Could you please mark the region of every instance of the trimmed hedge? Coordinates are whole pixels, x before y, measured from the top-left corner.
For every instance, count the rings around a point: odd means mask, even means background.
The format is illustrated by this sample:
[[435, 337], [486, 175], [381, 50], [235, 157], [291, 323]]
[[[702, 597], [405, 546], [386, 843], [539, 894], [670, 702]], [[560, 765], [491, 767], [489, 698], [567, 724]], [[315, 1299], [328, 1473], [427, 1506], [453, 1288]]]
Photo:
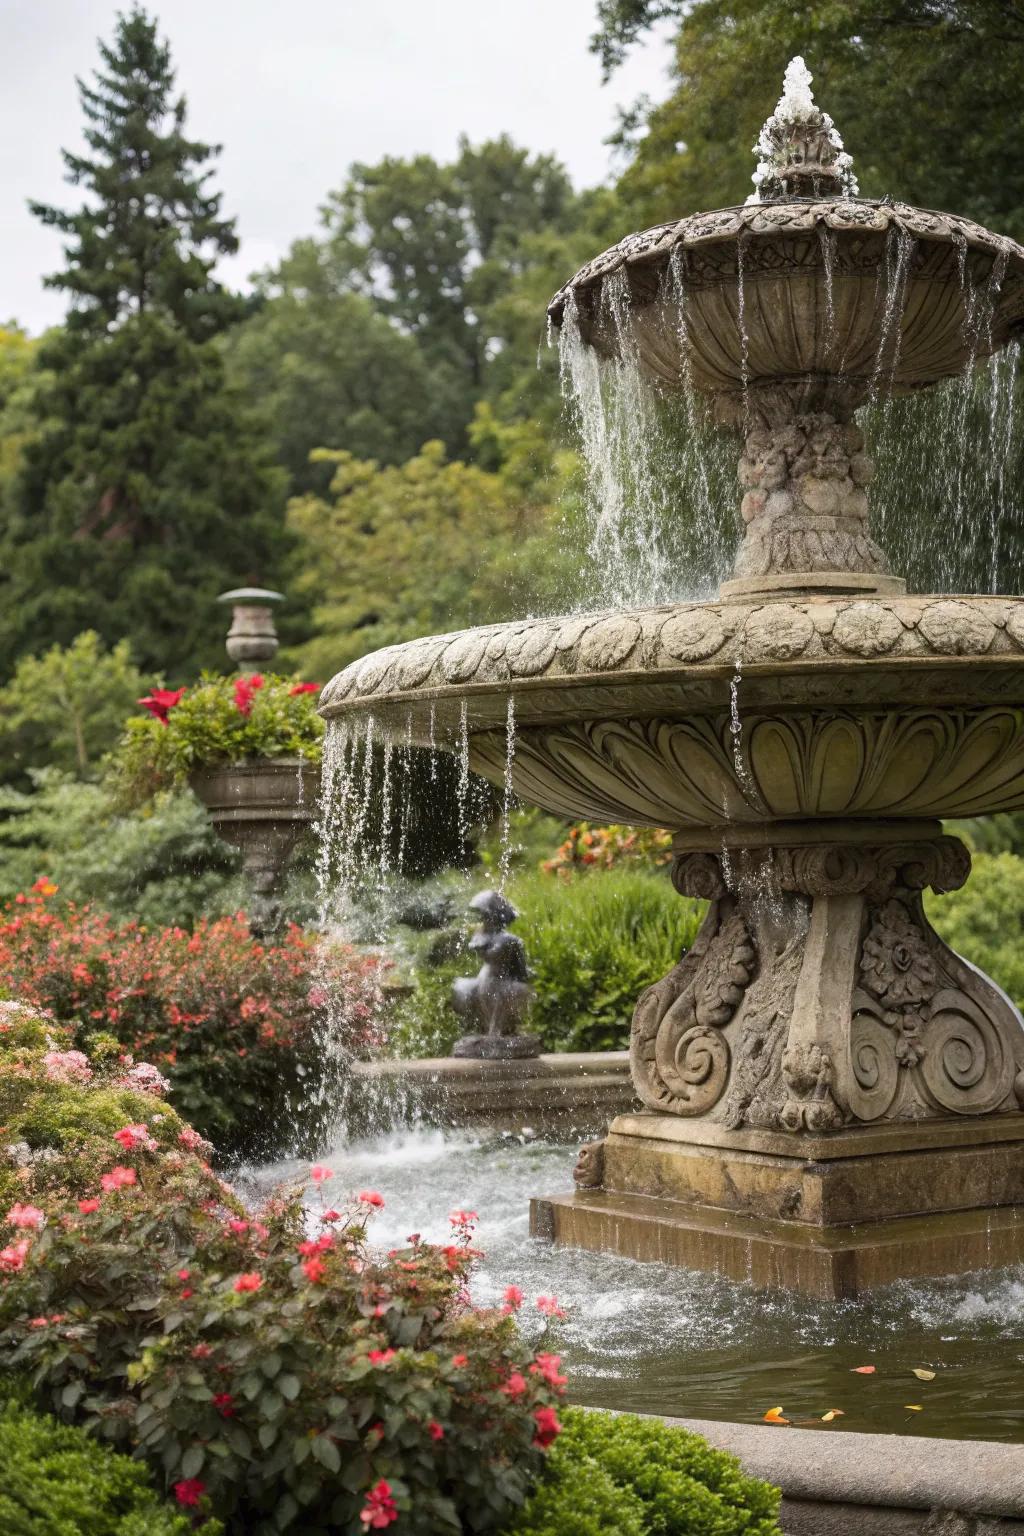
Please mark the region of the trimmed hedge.
[[551, 1452], [540, 1484], [516, 1519], [506, 1527], [506, 1536], [669, 1536], [778, 1536], [779, 1491], [743, 1473], [737, 1458], [712, 1448], [700, 1437], [654, 1420], [574, 1409], [564, 1412], [563, 1432]]
[[144, 1465], [101, 1445], [83, 1431], [12, 1402], [0, 1406], [0, 1527], [4, 1536], [220, 1536], [222, 1526], [210, 1520], [197, 1529], [189, 1518], [173, 1510], [154, 1490]]

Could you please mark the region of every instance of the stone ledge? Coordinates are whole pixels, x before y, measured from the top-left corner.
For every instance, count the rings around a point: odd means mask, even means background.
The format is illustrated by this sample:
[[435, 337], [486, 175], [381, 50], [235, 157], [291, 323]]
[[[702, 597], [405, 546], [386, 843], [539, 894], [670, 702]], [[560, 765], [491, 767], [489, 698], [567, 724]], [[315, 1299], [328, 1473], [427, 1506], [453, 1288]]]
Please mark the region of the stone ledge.
[[999, 1522], [982, 1528], [1000, 1536], [1024, 1532], [1024, 1451], [1016, 1444], [761, 1426], [718, 1421], [665, 1418], [664, 1423], [698, 1433], [715, 1446], [738, 1456], [746, 1472], [783, 1489], [783, 1529], [791, 1536], [867, 1536], [934, 1532], [937, 1536], [980, 1536], [975, 1521]]
[[352, 1077], [372, 1098], [375, 1122], [383, 1115], [393, 1124], [415, 1122], [428, 1125], [485, 1127], [513, 1131], [528, 1129], [568, 1132], [581, 1137], [602, 1132], [613, 1117], [639, 1107], [633, 1087], [627, 1051], [584, 1053], [556, 1053], [525, 1060], [489, 1061], [470, 1058], [397, 1059], [354, 1063]]

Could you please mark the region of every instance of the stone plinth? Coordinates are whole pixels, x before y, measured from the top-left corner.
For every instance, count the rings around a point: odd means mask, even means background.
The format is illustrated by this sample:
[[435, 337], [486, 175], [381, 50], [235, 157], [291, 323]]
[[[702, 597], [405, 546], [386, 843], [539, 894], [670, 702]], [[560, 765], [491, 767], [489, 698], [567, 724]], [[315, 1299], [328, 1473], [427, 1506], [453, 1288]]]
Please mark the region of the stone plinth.
[[1024, 1260], [1024, 1113], [983, 1118], [868, 1127], [816, 1136], [723, 1127], [669, 1115], [627, 1115], [614, 1121], [603, 1147], [603, 1189], [533, 1201], [531, 1231], [557, 1243], [715, 1272], [732, 1279], [828, 1298], [849, 1297], [896, 1279], [944, 1275]]

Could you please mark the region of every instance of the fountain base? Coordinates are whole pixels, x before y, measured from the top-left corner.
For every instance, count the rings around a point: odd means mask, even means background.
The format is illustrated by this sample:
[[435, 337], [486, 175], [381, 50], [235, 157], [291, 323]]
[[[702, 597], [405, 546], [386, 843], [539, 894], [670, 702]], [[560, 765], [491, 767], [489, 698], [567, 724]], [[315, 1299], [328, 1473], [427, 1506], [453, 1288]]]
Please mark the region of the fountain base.
[[559, 1244], [718, 1273], [732, 1279], [826, 1299], [849, 1297], [896, 1280], [952, 1274], [1024, 1261], [1024, 1114], [1013, 1113], [979, 1119], [880, 1125], [799, 1138], [784, 1133], [687, 1122], [669, 1114], [618, 1116], [603, 1146], [603, 1188], [532, 1201], [531, 1232]]

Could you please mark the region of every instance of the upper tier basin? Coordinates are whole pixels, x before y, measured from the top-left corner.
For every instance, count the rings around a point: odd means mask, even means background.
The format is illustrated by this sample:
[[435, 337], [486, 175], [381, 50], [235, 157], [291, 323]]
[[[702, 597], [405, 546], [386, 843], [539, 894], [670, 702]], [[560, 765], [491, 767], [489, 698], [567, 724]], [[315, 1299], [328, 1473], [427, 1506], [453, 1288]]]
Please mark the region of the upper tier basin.
[[[705, 603], [517, 622], [431, 637], [378, 651], [352, 664], [326, 685], [320, 708], [327, 719], [374, 718], [375, 729], [418, 744], [455, 745], [464, 732], [474, 770], [500, 783], [505, 777], [508, 697], [514, 693], [516, 737], [511, 777], [516, 794], [557, 814], [692, 830], [735, 824], [738, 829], [803, 818], [939, 818], [1024, 808], [1024, 599], [995, 597], [814, 598], [798, 601]], [[735, 678], [741, 734], [733, 733], [731, 685]]]
[[571, 303], [582, 339], [605, 357], [632, 351], [645, 373], [673, 390], [690, 385], [714, 396], [716, 413], [722, 421], [758, 418], [770, 424], [788, 420], [794, 411], [826, 411], [844, 418], [872, 392], [908, 394], [965, 371], [972, 361], [1001, 347], [1024, 323], [1024, 247], [965, 218], [895, 202], [800, 198], [704, 212], [628, 236], [584, 266], [554, 297], [547, 313], [555, 325], [562, 326]]

